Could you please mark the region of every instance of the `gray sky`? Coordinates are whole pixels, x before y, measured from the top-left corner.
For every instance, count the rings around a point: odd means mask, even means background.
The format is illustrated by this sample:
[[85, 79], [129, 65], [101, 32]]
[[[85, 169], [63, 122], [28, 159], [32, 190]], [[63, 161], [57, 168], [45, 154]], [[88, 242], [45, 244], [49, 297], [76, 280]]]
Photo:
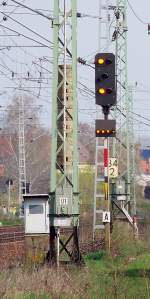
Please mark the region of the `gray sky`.
[[[52, 51], [48, 48], [12, 48], [0, 51], [0, 61], [1, 79], [0, 94], [4, 92], [7, 94], [0, 96], [0, 104], [3, 104], [10, 100], [15, 92], [14, 86], [17, 86], [20, 73], [24, 78], [29, 70], [33, 77], [38, 77], [40, 68], [38, 65], [41, 63], [43, 68], [49, 69], [49, 73], [43, 72], [42, 76], [46, 78], [44, 82], [45, 89], [40, 89], [38, 83], [33, 81], [22, 83], [36, 94], [40, 94], [38, 104], [43, 105], [43, 112], [41, 122], [48, 124], [50, 121], [50, 110], [51, 92], [52, 64], [39, 59], [46, 56], [50, 60], [52, 60]], [[134, 15], [130, 8], [128, 8], [128, 62], [129, 84], [134, 85], [137, 81], [137, 90], [134, 94], [134, 111], [148, 118], [149, 118], [150, 104], [149, 105], [150, 97], [149, 70], [150, 68], [150, 34], [148, 37], [147, 25], [142, 24]], [[88, 59], [93, 59], [98, 47], [98, 20], [93, 18], [83, 18], [78, 20], [78, 56], [84, 57]], [[27, 13], [27, 10], [18, 8], [17, 9], [11, 6], [4, 7], [1, 4], [0, 11], [6, 13], [10, 10], [12, 18], [26, 25], [40, 34], [52, 42], [52, 32], [49, 21], [39, 16], [15, 13]], [[94, 124], [95, 114], [95, 100], [84, 97], [81, 93], [78, 93], [79, 105], [79, 120], [86, 121]], [[145, 22], [150, 22], [149, 11], [150, 13], [150, 1], [146, 0], [141, 1], [133, 0], [129, 0], [138, 16]], [[16, 43], [19, 45], [36, 44], [22, 37], [8, 36], [5, 35], [12, 33], [8, 30], [0, 27], [1, 31], [0, 47], [6, 45], [11, 45]], [[47, 45], [48, 43], [30, 32], [9, 18], [4, 22], [2, 13], [0, 16], [0, 24], [22, 33]], [[98, 16], [98, 0], [78, 0], [78, 11], [90, 15]], [[78, 80], [94, 90], [94, 71], [82, 66], [78, 66]], [[20, 0], [30, 7], [42, 9], [51, 10], [53, 1], [47, 0], [42, 1], [38, 0], [28, 0], [24, 1]], [[146, 133], [149, 127], [141, 125], [137, 127], [141, 130], [140, 134]], [[13, 80], [11, 80], [11, 74], [10, 70], [14, 70], [17, 74]], [[12, 0], [7, 0], [8, 5], [12, 5]], [[5, 55], [9, 55], [13, 61]], [[81, 110], [86, 108], [91, 110], [83, 110]], [[51, 14], [53, 12], [44, 12]], [[114, 0], [111, 3], [115, 4]]]

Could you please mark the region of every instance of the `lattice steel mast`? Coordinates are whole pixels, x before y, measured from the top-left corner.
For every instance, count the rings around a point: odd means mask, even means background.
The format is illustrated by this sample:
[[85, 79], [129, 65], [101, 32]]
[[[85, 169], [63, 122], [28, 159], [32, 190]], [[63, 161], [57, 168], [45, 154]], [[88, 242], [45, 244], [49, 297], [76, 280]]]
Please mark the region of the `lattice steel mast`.
[[[134, 157], [133, 153], [134, 149], [133, 138], [133, 123], [131, 118], [131, 114], [133, 107], [132, 102], [132, 98], [129, 94], [128, 78], [127, 47], [127, 30], [128, 32], [127, 23], [127, 0], [117, 0], [117, 3], [115, 11], [116, 21], [116, 27], [112, 38], [116, 43], [116, 62], [117, 84], [117, 106], [115, 112], [115, 117], [117, 120], [117, 138], [116, 143], [113, 139], [113, 148], [112, 155], [118, 157], [119, 170], [118, 187], [120, 179], [120, 186], [124, 187], [123, 186], [123, 181], [125, 187], [123, 193], [124, 197], [123, 200], [118, 201], [114, 200], [113, 202], [115, 207], [119, 208], [120, 210], [132, 225], [133, 223], [133, 218], [130, 216], [131, 208], [135, 210], [136, 209], [132, 207], [135, 206], [135, 197], [133, 200], [133, 192], [132, 192], [134, 184], [133, 182], [134, 178]], [[117, 194], [117, 185], [114, 192]]]
[[19, 139], [19, 206], [21, 206], [23, 198], [23, 194], [27, 193], [26, 192], [26, 167], [25, 150], [25, 137], [24, 120], [24, 99], [22, 95], [20, 95], [19, 98], [19, 137], [18, 135]]
[[[111, 41], [109, 40], [115, 41], [113, 48], [115, 49], [116, 59], [117, 89], [117, 105], [111, 113], [117, 121], [117, 139], [113, 138], [113, 140], [110, 144], [110, 157], [118, 158], [119, 168], [119, 179], [109, 180], [113, 187], [111, 191], [114, 195], [112, 195], [112, 215], [114, 216], [113, 221], [119, 213], [123, 213], [132, 226], [134, 224], [133, 217], [129, 214], [135, 215], [136, 211], [135, 186], [134, 179], [135, 170], [134, 157], [134, 139], [132, 114], [133, 106], [131, 89], [129, 89], [128, 82], [127, 55], [127, 0], [118, 0], [115, 6], [110, 5], [108, 0], [100, 0], [100, 19], [101, 17], [99, 28], [99, 52], [107, 52]], [[96, 138], [96, 150], [95, 173], [94, 211], [93, 238], [96, 228], [103, 228], [102, 221], [97, 221], [104, 209], [104, 194], [102, 186], [104, 182], [103, 165], [103, 149], [104, 147], [102, 138]], [[111, 38], [110, 34], [111, 24], [110, 12], [111, 8], [114, 11], [116, 22], [115, 30]], [[122, 194], [122, 200], [117, 200], [121, 198], [117, 196], [118, 188], [123, 188]]]
[[[77, 135], [78, 109], [77, 111], [77, 37], [77, 0], [54, 0], [54, 11], [53, 32], [54, 36], [53, 61], [53, 83], [52, 106], [52, 139], [51, 162], [50, 203], [50, 261], [57, 260], [57, 264], [59, 265], [60, 255], [63, 252], [67, 252], [68, 258], [75, 262], [79, 262], [81, 258], [79, 250], [78, 239], [79, 207], [78, 173], [78, 158]], [[70, 231], [70, 235], [65, 243], [60, 238], [61, 227], [66, 233], [68, 227]], [[73, 239], [72, 249], [67, 249], [67, 245]]]

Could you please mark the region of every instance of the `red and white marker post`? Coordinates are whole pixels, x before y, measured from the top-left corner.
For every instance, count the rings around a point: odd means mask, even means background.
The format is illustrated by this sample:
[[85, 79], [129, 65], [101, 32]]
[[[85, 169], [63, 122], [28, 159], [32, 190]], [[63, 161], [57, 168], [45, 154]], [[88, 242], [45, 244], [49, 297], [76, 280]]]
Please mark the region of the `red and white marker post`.
[[[110, 139], [106, 138], [104, 140], [104, 156], [104, 183], [105, 201], [105, 211], [109, 213], [110, 213], [110, 209], [109, 192], [109, 140]], [[107, 222], [105, 225], [105, 241], [106, 247], [110, 253], [110, 222]]]

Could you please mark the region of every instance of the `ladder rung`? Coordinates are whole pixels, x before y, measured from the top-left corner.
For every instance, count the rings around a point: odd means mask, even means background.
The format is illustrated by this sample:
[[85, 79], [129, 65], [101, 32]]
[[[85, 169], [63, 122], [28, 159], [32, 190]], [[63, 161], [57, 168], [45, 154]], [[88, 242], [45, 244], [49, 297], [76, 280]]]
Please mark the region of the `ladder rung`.
[[96, 194], [96, 197], [101, 198], [105, 197], [105, 194]]
[[100, 178], [97, 178], [96, 181], [99, 182], [104, 182], [104, 177]]
[[100, 20], [100, 23], [103, 24], [107, 24], [109, 22], [106, 20]]
[[94, 228], [97, 229], [104, 229], [106, 227], [103, 225], [95, 225]]
[[101, 210], [96, 210], [97, 215], [98, 214], [101, 214], [105, 211]]
[[100, 162], [99, 164], [98, 162], [96, 166], [104, 166], [104, 162]]

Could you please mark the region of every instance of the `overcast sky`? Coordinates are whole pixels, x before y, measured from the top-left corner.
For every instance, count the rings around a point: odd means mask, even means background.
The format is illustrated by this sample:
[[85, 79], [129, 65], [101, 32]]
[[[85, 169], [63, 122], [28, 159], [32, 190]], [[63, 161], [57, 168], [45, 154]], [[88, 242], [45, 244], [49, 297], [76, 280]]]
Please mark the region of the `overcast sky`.
[[[130, 0], [130, 3], [140, 20], [140, 22], [128, 6], [128, 65], [129, 83], [134, 86], [137, 81], [137, 90], [134, 94], [134, 111], [148, 118], [149, 118], [150, 104], [150, 85], [149, 81], [150, 59], [150, 35], [148, 35], [147, 25], [142, 23], [142, 21], [146, 23], [150, 22], [150, 0]], [[21, 73], [25, 76], [29, 70], [36, 77], [39, 73], [38, 66], [33, 63], [39, 64], [39, 57], [47, 56], [52, 62], [52, 51], [48, 48], [12, 48], [6, 50], [0, 51], [0, 64], [5, 64], [12, 70], [19, 74]], [[78, 20], [78, 55], [92, 61], [98, 48], [98, 20], [93, 18], [82, 18]], [[50, 27], [50, 22], [46, 19], [33, 15], [27, 15], [28, 10], [17, 8], [16, 10], [12, 5], [12, 0], [7, 0], [8, 7], [0, 6], [1, 12], [7, 13], [9, 10], [11, 13], [11, 17], [27, 26], [52, 42], [52, 30]], [[48, 69], [49, 73], [43, 72], [43, 76], [47, 76], [47, 81], [44, 81], [45, 89], [40, 90], [39, 104], [44, 106], [42, 120], [45, 123], [50, 123], [51, 82], [52, 74], [52, 63], [47, 63], [42, 61], [42, 66]], [[87, 121], [94, 124], [95, 112], [95, 100], [84, 97], [79, 91], [78, 95], [79, 105], [79, 119], [83, 121]], [[8, 70], [2, 66], [1, 70], [6, 74], [1, 74], [2, 79], [0, 89], [0, 94], [5, 92], [5, 95], [0, 97], [0, 103], [4, 104], [4, 101], [10, 100], [15, 91], [14, 86], [17, 86], [18, 76], [14, 81], [10, 81], [10, 75]], [[98, 16], [99, 10], [99, 0], [78, 0], [78, 11], [93, 16]], [[15, 41], [19, 45], [34, 44], [32, 42], [20, 37], [8, 36], [12, 32], [0, 27], [1, 31], [0, 48], [5, 45], [14, 45]], [[94, 90], [94, 71], [82, 66], [78, 66], [78, 80]], [[47, 45], [49, 44], [9, 18], [5, 22], [1, 14], [0, 24], [27, 35], [40, 41]], [[29, 6], [38, 9], [52, 10], [53, 6], [51, 0], [29, 0], [23, 1], [19, 1]], [[36, 83], [28, 82], [30, 89], [34, 90], [36, 95], [39, 93], [39, 88]], [[141, 135], [143, 131], [149, 131], [149, 127], [141, 125], [140, 127]], [[14, 63], [7, 58], [6, 54], [14, 59]], [[115, 1], [110, 2], [115, 6]], [[44, 13], [52, 14], [52, 12], [46, 12]], [[83, 110], [84, 108], [92, 110]], [[19, 63], [15, 62], [16, 59]]]

